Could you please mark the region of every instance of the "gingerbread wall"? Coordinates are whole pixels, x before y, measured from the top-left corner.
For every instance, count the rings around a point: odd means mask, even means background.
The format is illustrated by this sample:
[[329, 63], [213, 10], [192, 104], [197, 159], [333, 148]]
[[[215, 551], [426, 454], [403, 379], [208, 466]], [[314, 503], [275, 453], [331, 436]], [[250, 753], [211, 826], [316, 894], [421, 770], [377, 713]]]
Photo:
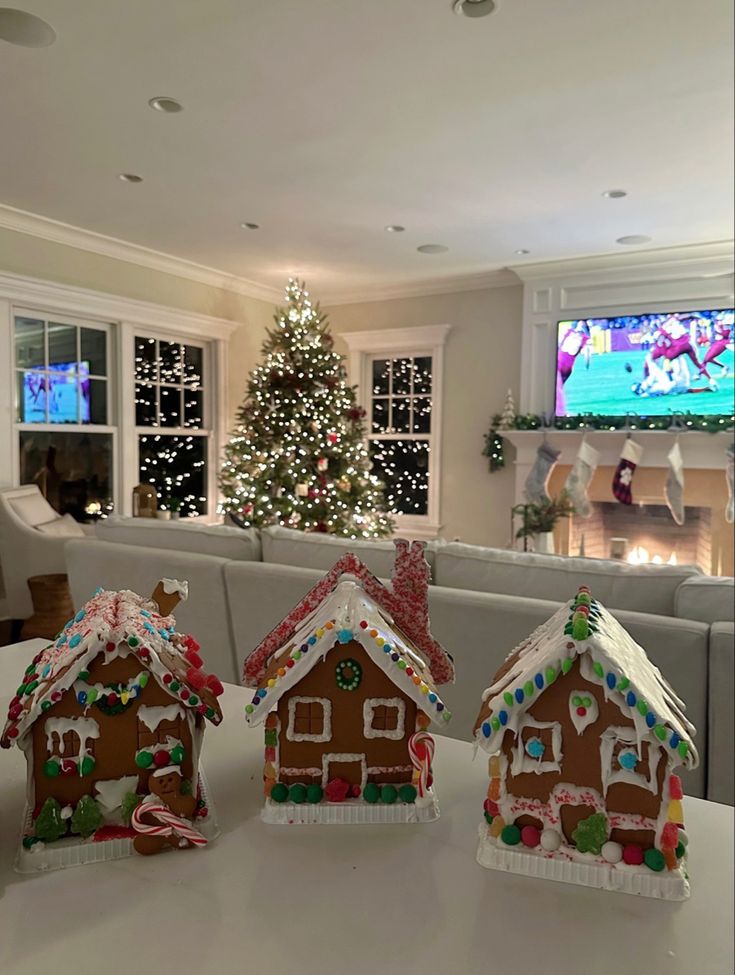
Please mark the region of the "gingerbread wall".
[[[415, 730], [417, 707], [387, 676], [373, 661], [357, 641], [343, 645], [339, 644], [296, 685], [283, 695], [278, 704], [277, 711], [280, 724], [279, 739], [279, 766], [289, 768], [322, 768], [322, 757], [327, 753], [344, 753], [365, 754], [368, 767], [410, 766], [408, 739]], [[324, 742], [290, 742], [286, 736], [289, 719], [288, 701], [295, 696], [327, 697], [332, 701], [332, 740]], [[363, 704], [367, 698], [400, 698], [405, 704], [404, 737], [398, 741], [382, 738], [368, 739], [364, 737]], [[362, 666], [362, 679], [358, 688], [352, 691], [339, 689], [335, 679], [335, 669], [339, 662], [348, 658], [356, 661]], [[411, 768], [401, 773], [371, 774], [369, 780], [395, 783], [411, 781]], [[279, 775], [279, 780], [287, 783], [321, 781], [321, 776], [303, 774]], [[339, 777], [347, 779], [352, 784], [360, 784], [354, 770], [347, 767], [339, 769]]]
[[[74, 804], [84, 795], [94, 794], [94, 782], [134, 775], [139, 775], [139, 790], [145, 793], [148, 772], [140, 770], [135, 763], [135, 755], [138, 748], [138, 724], [137, 713], [140, 706], [165, 706], [176, 702], [152, 677], [134, 703], [123, 712], [114, 716], [106, 714], [94, 704], [85, 710], [77, 701], [73, 688], [64, 693], [61, 699], [37, 719], [32, 729], [32, 753], [34, 784], [34, 804], [41, 805], [49, 796], [57, 799], [61, 805]], [[46, 722], [55, 717], [83, 717], [92, 717], [99, 725], [100, 737], [94, 741], [95, 769], [89, 776], [76, 775], [49, 777], [44, 772], [44, 764], [48, 757]], [[88, 668], [90, 683], [115, 684], [124, 683], [147, 669], [132, 654], [125, 658], [118, 657], [108, 662], [100, 654]], [[182, 720], [180, 737], [186, 751], [181, 773], [186, 778], [193, 778], [193, 750], [188, 720]]]

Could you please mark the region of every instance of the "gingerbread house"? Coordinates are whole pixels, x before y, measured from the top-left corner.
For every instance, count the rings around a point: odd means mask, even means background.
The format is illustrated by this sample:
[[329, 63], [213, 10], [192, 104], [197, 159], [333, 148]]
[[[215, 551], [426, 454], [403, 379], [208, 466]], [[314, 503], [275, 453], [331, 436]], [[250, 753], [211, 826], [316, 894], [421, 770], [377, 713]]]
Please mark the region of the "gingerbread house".
[[[93, 852], [79, 853], [78, 845], [109, 844], [104, 849], [111, 855], [125, 855], [132, 850], [133, 831], [130, 824], [135, 807], [151, 792], [150, 777], [166, 771], [196, 800], [196, 823], [203, 823], [209, 815], [198, 777], [200, 747], [206, 721], [218, 724], [223, 717], [217, 698], [223, 688], [217, 677], [204, 673], [197, 641], [176, 631], [171, 610], [186, 592], [186, 584], [164, 579], [150, 600], [128, 591], [100, 591], [67, 623], [57, 639], [35, 657], [10, 704], [7, 721], [0, 740], [2, 748], [17, 744], [27, 754], [28, 806], [20, 868], [33, 869], [34, 862], [45, 868], [93, 859], [106, 859], [101, 845]], [[49, 848], [63, 851], [49, 860]], [[74, 846], [73, 856], [63, 853]]]
[[670, 899], [684, 899], [689, 889], [685, 866], [687, 838], [683, 828], [682, 784], [675, 767], [695, 768], [698, 758], [691, 740], [695, 730], [686, 718], [684, 705], [623, 626], [582, 587], [574, 598], [511, 653], [487, 689], [475, 727], [475, 740], [489, 755], [489, 782], [477, 858], [482, 865], [534, 876]]
[[426, 729], [433, 723], [443, 728], [451, 717], [435, 686], [454, 679], [453, 661], [430, 634], [427, 602], [428, 570], [421, 543], [398, 540], [392, 584], [388, 589], [352, 554], [345, 555], [246, 660], [244, 680], [255, 692], [245, 711], [249, 725], [265, 724], [265, 792], [264, 821], [276, 823], [348, 823], [429, 821], [439, 814], [430, 768], [435, 744]]

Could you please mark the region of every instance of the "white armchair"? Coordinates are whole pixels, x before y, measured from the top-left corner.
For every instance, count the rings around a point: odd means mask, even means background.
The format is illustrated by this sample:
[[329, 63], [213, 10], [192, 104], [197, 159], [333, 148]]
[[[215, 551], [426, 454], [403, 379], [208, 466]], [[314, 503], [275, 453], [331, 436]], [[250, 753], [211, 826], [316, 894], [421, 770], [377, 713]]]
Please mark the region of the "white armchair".
[[85, 537], [86, 533], [71, 516], [60, 516], [49, 504], [35, 484], [12, 488], [0, 489], [0, 565], [5, 591], [6, 615], [12, 619], [26, 619], [32, 615], [33, 607], [27, 581], [32, 576], [45, 574], [66, 573], [64, 546], [70, 537]]

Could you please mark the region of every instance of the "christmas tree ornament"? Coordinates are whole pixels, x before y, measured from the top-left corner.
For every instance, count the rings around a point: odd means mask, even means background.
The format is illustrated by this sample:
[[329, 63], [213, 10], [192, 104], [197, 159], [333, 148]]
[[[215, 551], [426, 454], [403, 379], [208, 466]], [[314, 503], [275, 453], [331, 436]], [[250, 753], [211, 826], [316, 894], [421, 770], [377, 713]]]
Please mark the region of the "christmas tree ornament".
[[584, 437], [580, 446], [572, 468], [567, 478], [565, 489], [569, 496], [576, 514], [587, 519], [593, 511], [587, 494], [591, 480], [598, 465], [600, 456], [599, 451], [590, 445]]
[[323, 457], [318, 459], [317, 464], [317, 469], [319, 472], [323, 472], [327, 471], [329, 464], [328, 458]]
[[337, 483], [338, 487], [345, 492], [349, 492], [352, 486], [351, 481], [347, 478], [341, 478]]
[[735, 519], [735, 503], [734, 499], [735, 487], [735, 445], [730, 445], [726, 451], [726, 479], [728, 490], [728, 499], [725, 511], [725, 519], [728, 524], [732, 524]]
[[684, 473], [683, 460], [678, 437], [667, 456], [667, 460], [669, 467], [664, 489], [664, 496], [674, 521], [678, 525], [683, 525], [685, 520], [684, 497]]
[[309, 493], [309, 485], [306, 483], [298, 483], [296, 486], [296, 493], [297, 497], [307, 497]]
[[613, 479], [612, 490], [615, 497], [622, 504], [629, 505], [633, 504], [632, 489], [632, 483], [635, 471], [643, 454], [643, 447], [629, 436], [626, 440]]
[[554, 448], [545, 439], [537, 450], [537, 455], [531, 470], [526, 480], [524, 488], [525, 496], [529, 503], [536, 504], [548, 503], [550, 498], [546, 490], [547, 483], [560, 455], [561, 451]]
[[510, 388], [507, 393], [504, 405], [497, 425], [497, 429], [502, 430], [509, 430], [514, 428], [514, 424], [517, 414], [514, 399]]

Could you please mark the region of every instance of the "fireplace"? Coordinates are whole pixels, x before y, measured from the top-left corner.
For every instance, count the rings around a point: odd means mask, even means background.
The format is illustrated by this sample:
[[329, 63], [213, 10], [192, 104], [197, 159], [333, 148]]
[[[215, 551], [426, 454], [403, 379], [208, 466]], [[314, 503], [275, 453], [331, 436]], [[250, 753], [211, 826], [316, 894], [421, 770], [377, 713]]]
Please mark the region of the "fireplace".
[[686, 506], [684, 524], [680, 526], [675, 523], [667, 506], [663, 504], [645, 503], [626, 506], [616, 502], [593, 502], [591, 516], [586, 519], [575, 517], [570, 521], [569, 554], [598, 558], [616, 558], [635, 564], [645, 563], [698, 565], [705, 572], [711, 572], [712, 557], [711, 508], [696, 506]]

